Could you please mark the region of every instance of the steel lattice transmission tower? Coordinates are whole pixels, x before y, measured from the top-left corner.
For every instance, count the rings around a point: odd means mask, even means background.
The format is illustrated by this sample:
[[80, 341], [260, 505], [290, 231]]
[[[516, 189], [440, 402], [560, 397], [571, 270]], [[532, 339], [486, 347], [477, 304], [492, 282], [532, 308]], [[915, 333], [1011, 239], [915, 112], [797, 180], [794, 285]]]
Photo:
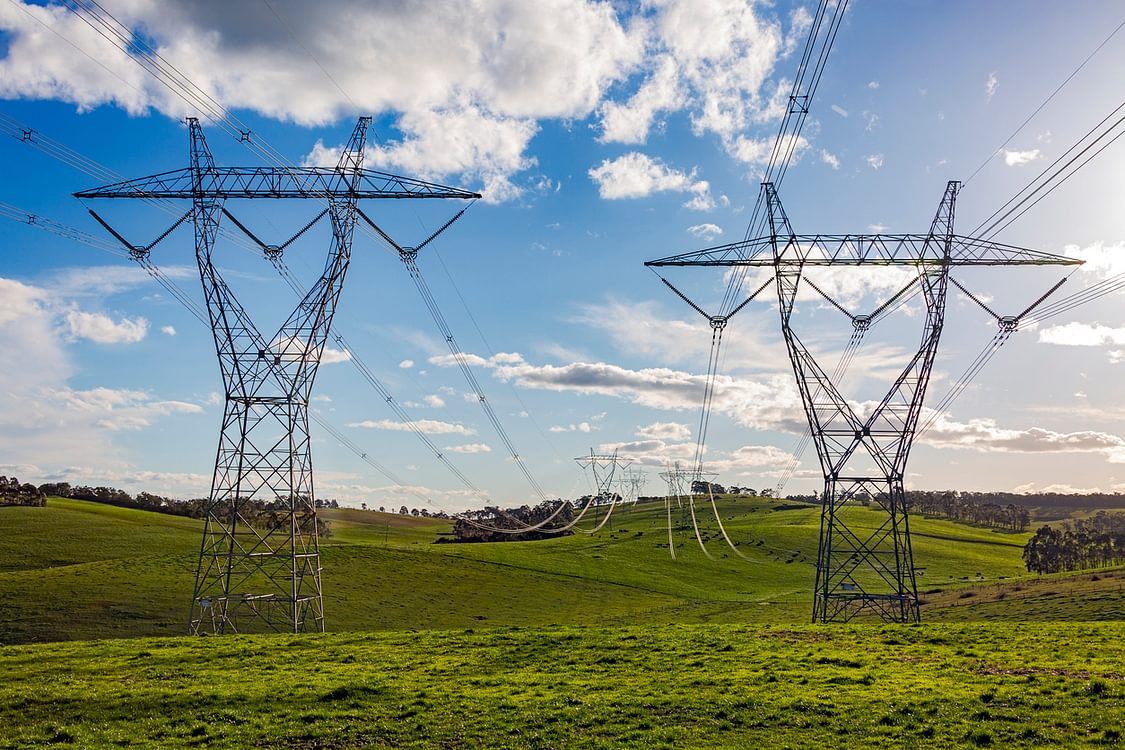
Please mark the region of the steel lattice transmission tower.
[[590, 470], [596, 489], [598, 498], [610, 499], [614, 493], [613, 486], [619, 484], [623, 481], [617, 474], [618, 469], [627, 469], [632, 463], [631, 459], [619, 457], [616, 450], [610, 454], [597, 454], [592, 449], [588, 455], [580, 456], [574, 459], [577, 464], [584, 469]]
[[[190, 118], [190, 167], [78, 193], [79, 198], [181, 199], [191, 201], [191, 210], [171, 228], [190, 218], [194, 227], [195, 251], [224, 386], [225, 408], [190, 611], [190, 632], [323, 631], [324, 615], [308, 409], [313, 385], [349, 264], [360, 199], [454, 198], [473, 199], [478, 194], [362, 168], [369, 118], [360, 118], [336, 167], [216, 167], [197, 119]], [[284, 248], [327, 213], [332, 226], [332, 241], [323, 271], [273, 337], [264, 337], [224, 280], [214, 260], [221, 217], [225, 216], [262, 246], [267, 257], [276, 262]], [[265, 246], [226, 209], [228, 199], [315, 199], [328, 207], [285, 244]], [[131, 246], [95, 214], [95, 218], [127, 245], [135, 257], [146, 257], [152, 246]]]
[[610, 504], [610, 514], [622, 494], [614, 491], [614, 485], [622, 484], [623, 480], [618, 475], [618, 469], [625, 470], [633, 463], [631, 459], [619, 457], [615, 449], [612, 454], [596, 454], [592, 448], [588, 455], [578, 457], [574, 459], [579, 466], [590, 471], [596, 490], [596, 496], [592, 502], [595, 509], [595, 521], [598, 505], [604, 502]]
[[[919, 616], [917, 588], [903, 478], [943, 327], [950, 269], [959, 266], [1072, 265], [1081, 261], [954, 234], [955, 205], [960, 182], [949, 182], [929, 233], [892, 235], [797, 235], [793, 231], [772, 183], [763, 183], [770, 235], [648, 262], [648, 266], [762, 267], [772, 269], [775, 277], [782, 331], [824, 477], [813, 621], [846, 621], [862, 613], [872, 613], [890, 622], [918, 622]], [[806, 347], [790, 323], [806, 267], [902, 266], [915, 269], [927, 312], [919, 348], [877, 406], [860, 416]], [[873, 529], [869, 517], [855, 523], [844, 510], [848, 502], [872, 499], [883, 514]], [[854, 316], [853, 325], [866, 329], [873, 316]]]

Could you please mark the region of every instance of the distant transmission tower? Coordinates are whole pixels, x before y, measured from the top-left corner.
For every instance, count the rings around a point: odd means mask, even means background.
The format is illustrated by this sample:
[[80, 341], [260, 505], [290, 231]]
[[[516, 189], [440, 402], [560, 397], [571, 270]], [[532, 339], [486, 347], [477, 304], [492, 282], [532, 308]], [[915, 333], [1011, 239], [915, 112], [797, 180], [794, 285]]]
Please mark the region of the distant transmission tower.
[[[814, 622], [847, 621], [865, 611], [894, 622], [918, 622], [919, 606], [903, 479], [943, 325], [950, 268], [959, 266], [1074, 265], [1081, 261], [953, 234], [958, 181], [949, 183], [928, 234], [890, 235], [795, 235], [771, 183], [764, 184], [770, 235], [648, 262], [648, 266], [764, 267], [774, 269], [783, 334], [823, 472], [824, 489], [813, 613]], [[918, 350], [878, 405], [865, 416], [858, 415], [793, 330], [791, 320], [801, 282], [844, 312], [843, 308], [802, 275], [805, 267], [902, 266], [918, 270], [912, 282], [871, 315], [849, 315], [856, 330], [863, 330], [918, 286], [927, 306], [924, 330]], [[854, 522], [842, 511], [849, 500], [874, 500], [882, 512], [882, 520], [872, 529], [869, 518]], [[1000, 323], [1017, 326], [1019, 315]]]
[[601, 525], [597, 521], [597, 508], [600, 504], [609, 503], [606, 520], [607, 522], [622, 494], [614, 491], [614, 486], [621, 483], [622, 479], [618, 475], [618, 470], [627, 468], [632, 463], [631, 459], [619, 457], [616, 450], [610, 454], [597, 454], [592, 449], [588, 455], [578, 457], [574, 459], [578, 465], [584, 469], [589, 470], [595, 485], [596, 496], [592, 503], [595, 510], [595, 524], [599, 529]]
[[[475, 193], [363, 169], [363, 152], [370, 118], [360, 118], [336, 167], [216, 167], [197, 119], [189, 118], [190, 167], [77, 193], [78, 198], [190, 199], [192, 208], [164, 234], [147, 246], [132, 246], [98, 216], [93, 215], [139, 259], [189, 217], [195, 229], [195, 251], [224, 384], [225, 408], [190, 611], [190, 632], [322, 631], [325, 626], [308, 412], [312, 388], [346, 274], [361, 199], [445, 198], [468, 199], [479, 197]], [[327, 213], [334, 233], [324, 270], [277, 332], [268, 339], [260, 332], [221, 275], [213, 259], [220, 222], [224, 215], [262, 247], [268, 259], [277, 262], [284, 249]], [[275, 246], [262, 243], [224, 207], [227, 199], [318, 199], [328, 208], [285, 243]]]
[[688, 494], [687, 489], [689, 485], [687, 480], [694, 475], [694, 471], [683, 468], [680, 462], [676, 461], [666, 467], [664, 471], [659, 472], [658, 476], [666, 481], [667, 487], [667, 496], [670, 498], [679, 498]]
[[[679, 529], [687, 528], [690, 521], [689, 510], [691, 481], [696, 475], [696, 469], [686, 470], [678, 460], [666, 466], [667, 467], [657, 475], [667, 483], [666, 507], [668, 512], [669, 532], [671, 534], [671, 505], [674, 500], [681, 513]], [[684, 498], [688, 498], [688, 502], [684, 502]]]
[[647, 476], [645, 472], [639, 469], [630, 469], [625, 472], [625, 477], [623, 481], [623, 487], [627, 482], [628, 488], [626, 497], [634, 503], [639, 501], [641, 491], [647, 482]]

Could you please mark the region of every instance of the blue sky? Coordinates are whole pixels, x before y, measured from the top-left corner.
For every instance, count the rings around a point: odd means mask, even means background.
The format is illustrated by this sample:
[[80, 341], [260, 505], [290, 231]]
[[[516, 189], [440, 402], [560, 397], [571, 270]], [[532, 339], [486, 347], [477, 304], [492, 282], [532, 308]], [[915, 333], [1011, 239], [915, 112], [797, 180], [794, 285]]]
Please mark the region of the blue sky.
[[[484, 191], [485, 197], [420, 257], [420, 266], [518, 450], [549, 493], [570, 497], [590, 490], [574, 456], [617, 447], [647, 469], [651, 493], [665, 461], [691, 458], [711, 330], [642, 266], [643, 261], [742, 237], [763, 160], [777, 128], [777, 92], [787, 92], [812, 5], [706, 1], [629, 4], [557, 0], [542, 3], [484, 2], [439, 12], [433, 6], [334, 2], [310, 6], [274, 0], [222, 8], [171, 1], [103, 4], [252, 129], [255, 138], [295, 163], [331, 159], [361, 113], [374, 116], [369, 165]], [[948, 179], [967, 180], [958, 205], [958, 229], [967, 233], [1114, 108], [1125, 44], [1122, 31], [1002, 150], [1004, 140], [1125, 18], [1118, 3], [884, 3], [855, 0], [849, 7], [781, 196], [797, 232], [925, 232]], [[221, 411], [219, 378], [210, 334], [129, 261], [6, 219], [0, 273], [0, 346], [9, 356], [0, 381], [0, 470], [30, 481], [66, 479], [198, 497], [207, 492]], [[1015, 336], [913, 452], [908, 483], [918, 488], [1119, 490], [1125, 485], [1125, 403], [1116, 387], [1125, 358], [1125, 316], [1113, 295]], [[0, 112], [123, 175], [134, 177], [187, 165], [186, 105], [67, 10], [10, 1], [0, 6]], [[369, 238], [358, 234], [336, 328], [457, 466], [497, 502], [523, 503], [531, 494], [468, 390], [400, 262]], [[708, 464], [726, 484], [774, 486], [798, 441], [801, 415], [769, 295], [731, 321], [708, 443]], [[415, 489], [406, 493], [323, 433], [314, 452], [320, 495], [369, 504], [456, 507], [479, 503], [407, 432], [346, 360], [322, 367], [314, 407], [333, 425]], [[1125, 146], [1115, 144], [996, 239], [1091, 261], [1066, 284], [1069, 291], [1124, 269]], [[71, 193], [100, 182], [6, 135], [0, 201], [97, 235], [101, 231]], [[975, 304], [955, 293], [928, 403], [935, 405], [994, 332], [994, 326]], [[875, 397], [920, 332], [908, 309], [872, 334], [853, 367], [848, 392], [860, 400]], [[266, 261], [231, 245], [223, 253], [223, 269], [265, 329], [281, 322], [292, 296]], [[1059, 269], [966, 273], [961, 280], [1004, 313], [1016, 313], [1065, 274]], [[403, 244], [419, 241], [457, 209], [453, 204], [370, 205]], [[313, 205], [232, 204], [232, 210], [268, 239], [285, 238], [320, 210]], [[832, 364], [851, 332], [846, 318], [809, 299], [800, 321], [816, 351]], [[148, 206], [107, 202], [95, 208], [137, 242], [156, 236], [173, 218]], [[156, 249], [153, 260], [199, 300], [190, 229], [182, 228]], [[842, 273], [826, 282], [855, 310], [872, 309], [891, 292], [892, 279]], [[287, 253], [288, 264], [307, 281], [323, 261], [327, 231], [321, 227]], [[668, 275], [707, 307], [722, 295], [722, 274], [692, 268]], [[261, 156], [204, 121], [216, 160], [227, 165], [260, 165]], [[808, 492], [819, 484], [811, 449], [786, 490]]]

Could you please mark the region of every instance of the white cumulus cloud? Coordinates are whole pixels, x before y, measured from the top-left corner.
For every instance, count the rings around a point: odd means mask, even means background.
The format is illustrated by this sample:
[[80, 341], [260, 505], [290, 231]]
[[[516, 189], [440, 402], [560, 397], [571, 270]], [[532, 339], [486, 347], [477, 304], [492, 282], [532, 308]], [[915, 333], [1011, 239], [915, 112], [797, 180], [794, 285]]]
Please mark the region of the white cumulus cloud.
[[[590, 120], [603, 142], [638, 144], [671, 113], [685, 114], [696, 136], [716, 135], [730, 156], [745, 150], [737, 139], [755, 126], [771, 124], [784, 113], [791, 82], [777, 76], [779, 62], [792, 59], [813, 18], [804, 7], [782, 14], [769, 4], [727, 0], [669, 0], [632, 4], [593, 0], [484, 0], [439, 10], [425, 3], [372, 3], [361, 0], [219, 4], [174, 0], [135, 0], [108, 8], [126, 27], [138, 30], [153, 50], [222, 106], [307, 126], [328, 124], [365, 112], [388, 118], [368, 152], [369, 163], [435, 178], [454, 176], [481, 189], [489, 201], [513, 199], [540, 183], [532, 141], [546, 121]], [[177, 119], [196, 110], [66, 7], [14, 0], [0, 7], [0, 28], [7, 42], [0, 60], [0, 97], [64, 100], [85, 111], [109, 103], [139, 116], [153, 109]], [[321, 145], [308, 154], [311, 162], [330, 157], [339, 145]]]
[[1066, 324], [1043, 328], [1039, 332], [1039, 342], [1058, 345], [1073, 346], [1102, 346], [1109, 345], [1118, 346], [1125, 345], [1125, 328], [1115, 328], [1098, 324], [1091, 324], [1080, 322], [1071, 322]]
[[[310, 360], [314, 359], [314, 352], [309, 349], [309, 341], [296, 337], [285, 337], [274, 341], [270, 348], [278, 354], [284, 361], [296, 361], [306, 357]], [[351, 351], [335, 349], [328, 346], [324, 346], [320, 356], [321, 365], [327, 365], [350, 361], [352, 357]]]
[[710, 193], [710, 184], [706, 181], [696, 179], [696, 173], [694, 169], [689, 173], [682, 172], [640, 152], [630, 152], [612, 160], [603, 160], [601, 164], [588, 170], [588, 174], [598, 187], [600, 197], [610, 200], [640, 198], [659, 192], [688, 192], [694, 195], [684, 206], [702, 210], [709, 210], [715, 205]]
[[691, 430], [688, 425], [674, 422], [656, 422], [637, 428], [636, 435], [640, 439], [673, 440], [681, 441], [688, 440], [691, 436]]
[[715, 224], [709, 223], [704, 223], [688, 227], [686, 231], [693, 236], [705, 241], [709, 241], [722, 234], [723, 230]]
[[1042, 157], [1040, 149], [1022, 150], [1011, 150], [1005, 149], [1003, 153], [1006, 166], [1022, 166], [1038, 159]]
[[[775, 150], [776, 138], [757, 138], [740, 135], [733, 138], [727, 149], [732, 157], [752, 167], [762, 167], [769, 163], [771, 155]], [[785, 134], [777, 151], [782, 154], [791, 153], [791, 159], [795, 164], [809, 146], [808, 140], [803, 136], [794, 136], [790, 134]]]
[[680, 69], [673, 58], [667, 56], [658, 60], [648, 78], [628, 101], [608, 101], [601, 107], [601, 141], [634, 144], [644, 144], [656, 118], [659, 113], [678, 109], [683, 106], [685, 99], [684, 85], [680, 79]]
[[147, 333], [149, 325], [147, 319], [141, 317], [131, 318], [123, 317], [116, 321], [107, 315], [100, 313], [92, 313], [75, 310], [70, 310], [65, 314], [63, 321], [68, 335], [72, 340], [86, 339], [103, 344], [135, 343], [143, 340]]

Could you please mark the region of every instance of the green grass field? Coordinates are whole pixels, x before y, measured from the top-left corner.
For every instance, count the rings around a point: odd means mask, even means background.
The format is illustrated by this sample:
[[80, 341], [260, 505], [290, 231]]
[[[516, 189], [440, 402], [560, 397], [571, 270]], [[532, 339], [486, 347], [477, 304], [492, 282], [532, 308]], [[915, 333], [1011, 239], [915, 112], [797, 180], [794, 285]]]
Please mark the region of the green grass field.
[[[581, 533], [545, 541], [495, 544], [433, 544], [450, 527], [447, 521], [356, 510], [325, 511], [333, 535], [323, 543], [325, 606], [330, 631], [353, 631], [586, 624], [595, 625], [780, 622], [799, 623], [808, 620], [819, 519], [817, 509], [761, 499], [723, 499], [718, 510], [739, 553], [726, 546], [709, 511], [699, 514], [708, 553], [704, 554], [689, 527], [674, 531], [675, 561], [670, 557], [664, 504], [627, 506], [598, 534]], [[0, 537], [0, 644], [76, 639], [177, 635], [184, 631], [202, 525], [198, 521], [78, 501], [53, 499], [46, 508], [0, 507], [0, 525], [12, 532]], [[1058, 584], [1050, 591], [1024, 572], [1020, 552], [1027, 535], [971, 527], [946, 521], [917, 518], [912, 523], [915, 554], [926, 619], [1069, 619], [1076, 612], [1084, 619], [1121, 618], [1120, 579], [1104, 578], [1099, 585]], [[856, 507], [856, 524], [877, 513]], [[998, 596], [1022, 580], [1030, 583], [1020, 591]], [[1032, 594], [1053, 593], [1053, 603]], [[959, 598], [963, 589], [979, 593]]]
[[486, 748], [582, 748], [1095, 747], [1120, 746], [1125, 732], [1125, 626], [1121, 623], [973, 623], [912, 626], [710, 625], [545, 627], [102, 641], [0, 647], [0, 748], [71, 747]]
[[[434, 544], [450, 527], [446, 521], [353, 510], [325, 511], [334, 533], [322, 545], [329, 634], [159, 638], [184, 632], [201, 530], [199, 521], [54, 498], [46, 508], [0, 507], [0, 658], [0, 747], [448, 747], [528, 748], [615, 747], [932, 747], [1113, 746], [1123, 743], [1125, 708], [1125, 569], [1040, 577], [1026, 575], [1019, 553], [1028, 536], [921, 518], [911, 520], [923, 600], [923, 626], [808, 625], [819, 510], [761, 499], [723, 499], [718, 510], [739, 552], [727, 548], [712, 517], [704, 525], [705, 554], [688, 527], [674, 531], [675, 560], [671, 559], [664, 505], [627, 506], [604, 531], [535, 542], [492, 544]], [[876, 522], [875, 512], [856, 507], [853, 523]]]

